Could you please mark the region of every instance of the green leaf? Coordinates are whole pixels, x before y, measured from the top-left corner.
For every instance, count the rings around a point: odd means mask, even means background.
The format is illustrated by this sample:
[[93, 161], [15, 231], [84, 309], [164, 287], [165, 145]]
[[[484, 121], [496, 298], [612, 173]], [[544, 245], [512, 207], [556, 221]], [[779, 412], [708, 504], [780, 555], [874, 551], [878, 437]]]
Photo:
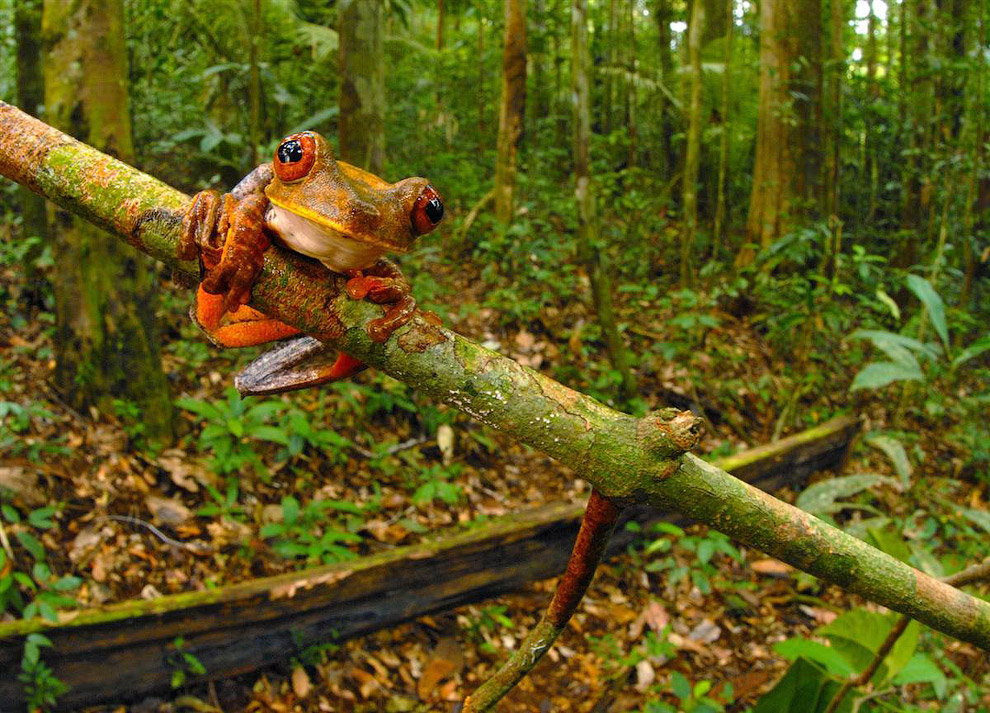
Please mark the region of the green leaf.
[[891, 462], [899, 476], [905, 489], [909, 488], [912, 472], [912, 467], [905, 448], [901, 442], [892, 437], [880, 434], [869, 434], [865, 440], [867, 444], [883, 452]]
[[802, 638], [793, 638], [774, 644], [773, 648], [775, 652], [789, 660], [794, 661], [802, 657], [818, 663], [825, 667], [830, 674], [840, 677], [849, 677], [857, 672], [845, 658], [834, 649], [819, 642]]
[[670, 683], [671, 689], [675, 696], [684, 701], [688, 700], [691, 696], [692, 689], [690, 683], [684, 675], [678, 671], [674, 671], [671, 675]]
[[907, 286], [919, 299], [926, 308], [933, 325], [944, 346], [948, 349], [949, 342], [944, 303], [932, 286], [925, 278], [913, 274], [907, 276]]
[[876, 291], [876, 295], [880, 302], [888, 308], [895, 320], [900, 321], [901, 315], [899, 307], [895, 301], [883, 289], [878, 287]]
[[56, 508], [49, 506], [36, 509], [30, 512], [27, 519], [30, 524], [40, 529], [50, 529], [53, 525], [52, 516], [56, 513]]
[[965, 508], [960, 511], [964, 516], [972, 522], [986, 531], [990, 533], [990, 512], [980, 510]]
[[913, 366], [889, 362], [868, 363], [856, 376], [849, 390], [854, 391], [861, 389], [877, 389], [897, 381], [924, 381], [924, 376], [916, 362]]
[[300, 510], [300, 505], [297, 499], [291, 496], [287, 496], [282, 499], [281, 504], [284, 525], [291, 527], [298, 521]]
[[[838, 682], [828, 676], [827, 672], [816, 663], [800, 657], [790, 667], [774, 688], [758, 700], [750, 713], [819, 713], [825, 709], [840, 686]], [[852, 706], [852, 697], [848, 695], [838, 709], [838, 713], [848, 713]]]
[[990, 332], [971, 344], [958, 355], [951, 363], [951, 368], [955, 369], [971, 359], [982, 354], [990, 349]]
[[918, 354], [937, 360], [941, 353], [936, 345], [924, 343], [914, 338], [883, 330], [865, 330], [861, 329], [854, 331], [850, 338], [858, 338], [867, 339], [897, 363], [916, 363], [913, 354]]
[[247, 435], [258, 440], [264, 440], [277, 443], [286, 447], [289, 443], [289, 436], [284, 429], [278, 427], [267, 425], [256, 425], [248, 428]]
[[943, 700], [946, 694], [948, 682], [946, 676], [928, 656], [920, 652], [914, 654], [893, 680], [894, 685], [905, 685], [919, 683], [930, 683], [937, 697]]
[[223, 415], [217, 407], [210, 403], [198, 399], [186, 398], [180, 398], [175, 401], [176, 405], [180, 408], [196, 414], [210, 421], [222, 423], [224, 419]]
[[[839, 617], [829, 624], [818, 629], [815, 634], [827, 637], [835, 649], [855, 667], [857, 671], [862, 671], [872, 661], [874, 654], [886, 638], [898, 614], [885, 615], [860, 609], [853, 609]], [[886, 682], [892, 677], [906, 664], [916, 649], [920, 633], [920, 625], [912, 621], [879, 668], [872, 680], [876, 686]]]
[[44, 547], [40, 541], [28, 532], [19, 531], [15, 533], [15, 536], [22, 546], [37, 560], [44, 560], [46, 555]]
[[820, 514], [837, 512], [847, 506], [834, 502], [839, 499], [853, 496], [878, 485], [887, 484], [899, 489], [899, 483], [891, 477], [872, 474], [859, 474], [825, 480], [811, 486], [801, 493], [796, 502], [796, 506], [812, 514]]

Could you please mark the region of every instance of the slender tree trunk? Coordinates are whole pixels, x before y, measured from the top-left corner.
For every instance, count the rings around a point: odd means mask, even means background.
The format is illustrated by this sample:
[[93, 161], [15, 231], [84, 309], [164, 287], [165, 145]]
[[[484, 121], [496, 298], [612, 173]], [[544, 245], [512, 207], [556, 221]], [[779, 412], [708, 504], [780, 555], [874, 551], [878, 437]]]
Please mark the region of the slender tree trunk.
[[702, 84], [701, 43], [705, 22], [705, 5], [703, 0], [693, 0], [687, 39], [690, 74], [690, 96], [688, 114], [688, 125], [683, 178], [682, 183], [682, 223], [680, 257], [680, 281], [682, 286], [688, 286], [692, 284], [691, 258], [697, 234], [697, 187], [700, 157], [700, 147], [702, 128], [702, 111], [701, 100]]
[[635, 0], [629, 0], [626, 6], [627, 33], [623, 43], [626, 48], [627, 77], [625, 81], [625, 122], [629, 137], [627, 157], [627, 168], [634, 168], [637, 163], [637, 142], [638, 136], [636, 120], [637, 94], [637, 86], [634, 78], [637, 73], [636, 38], [635, 31], [635, 12], [637, 5]]
[[[44, 89], [41, 59], [42, 0], [21, 0], [14, 3], [14, 25], [17, 48], [17, 100], [20, 108], [39, 118], [44, 102]], [[25, 297], [28, 303], [41, 306], [43, 291], [43, 282], [35, 262], [48, 238], [48, 227], [45, 200], [21, 185], [18, 189], [18, 203], [22, 212], [21, 239], [37, 237], [42, 240], [26, 253], [24, 268], [27, 279], [27, 293]]]
[[725, 36], [725, 51], [721, 90], [721, 112], [722, 130], [720, 135], [718, 171], [716, 194], [716, 205], [713, 230], [713, 246], [712, 253], [713, 259], [718, 259], [722, 244], [725, 240], [727, 218], [726, 191], [726, 184], [731, 135], [730, 114], [730, 93], [732, 66], [732, 55], [735, 20], [734, 16], [735, 0], [726, 0], [723, 12], [727, 17]]
[[842, 140], [842, 85], [845, 72], [845, 60], [842, 35], [845, 18], [843, 4], [843, 0], [830, 0], [830, 21], [827, 108], [828, 113], [824, 184], [824, 214], [829, 215], [837, 215], [839, 210], [841, 170], [840, 156]]
[[[656, 19], [658, 35], [660, 74], [660, 80], [671, 90], [674, 74], [674, 67], [672, 49], [671, 23], [673, 16], [669, 0], [656, 0], [654, 15]], [[668, 109], [669, 101], [662, 91], [657, 95], [658, 103], [657, 113], [660, 126], [660, 150], [662, 158], [661, 174], [666, 181], [676, 174], [677, 158], [672, 147], [671, 136], [675, 130], [675, 123]]]
[[[156, 441], [170, 440], [172, 432], [171, 403], [159, 352], [160, 338], [155, 319], [156, 279], [146, 259], [83, 220], [56, 210], [54, 229], [56, 324], [56, 382], [69, 403], [81, 411], [93, 406], [112, 414], [114, 399], [128, 400], [139, 406], [146, 435]], [[42, 31], [45, 43], [45, 114], [54, 125], [112, 155], [131, 162], [134, 154], [131, 134], [122, 0], [79, 0], [69, 3], [58, 0], [45, 0]]]
[[597, 222], [594, 194], [590, 174], [590, 116], [588, 76], [587, 0], [574, 0], [572, 5], [571, 52], [572, 95], [574, 99], [574, 145], [575, 195], [578, 217], [578, 244], [579, 258], [589, 272], [593, 299], [598, 318], [614, 368], [621, 374], [623, 395], [627, 400], [636, 394], [635, 376], [629, 367], [627, 351], [617, 326], [612, 305], [611, 284], [605, 251], [596, 248], [597, 236]]
[[868, 198], [866, 220], [871, 222], [876, 215], [879, 181], [878, 154], [874, 132], [874, 121], [880, 94], [877, 79], [878, 58], [877, 33], [877, 17], [874, 10], [873, 0], [870, 0], [866, 51], [867, 91], [867, 101], [864, 113], [864, 149], [863, 174], [868, 182]]
[[495, 218], [503, 225], [510, 223], [513, 215], [515, 183], [519, 145], [523, 136], [526, 95], [526, 45], [525, 0], [505, 0], [505, 35], [502, 74], [501, 104], [497, 145], [495, 180]]
[[705, 24], [702, 33], [701, 43], [703, 47], [713, 41], [726, 37], [733, 20], [731, 13], [725, 13], [725, 0], [703, 0], [705, 15]]
[[444, 49], [444, 33], [445, 5], [444, 0], [437, 0], [437, 14], [435, 47], [438, 52]]
[[251, 158], [249, 163], [252, 168], [260, 163], [259, 150], [262, 140], [261, 85], [259, 51], [259, 46], [263, 41], [264, 24], [262, 14], [262, 5], [261, 0], [254, 0], [250, 22], [249, 59], [249, 134]]
[[385, 98], [383, 37], [384, 11], [383, 0], [342, 0], [339, 6], [339, 67], [340, 83], [339, 127], [340, 153], [344, 160], [375, 173], [380, 173], [384, 167], [385, 155], [385, 135], [384, 130]]
[[[821, 46], [820, 29], [822, 17], [820, 0], [763, 0], [760, 7], [761, 24], [760, 49], [761, 67], [755, 165], [747, 228], [750, 242], [765, 247], [788, 232], [799, 219], [814, 212], [820, 204], [821, 154]], [[753, 252], [744, 249], [737, 257], [737, 263], [745, 264], [752, 260]]]
[[[912, 0], [904, 0], [902, 19], [902, 60], [903, 74], [909, 85], [902, 89], [905, 99], [908, 137], [905, 145], [910, 147], [909, 158], [904, 162], [904, 172], [901, 214], [901, 223], [906, 237], [894, 259], [896, 265], [904, 267], [915, 264], [920, 258], [921, 245], [925, 240], [931, 209], [932, 187], [928, 169], [932, 121], [934, 109], [934, 86], [929, 61], [931, 50], [929, 33], [932, 25], [929, 0], [913, 0], [914, 13], [908, 17], [908, 4]], [[915, 44], [913, 54], [906, 51], [909, 28]]]

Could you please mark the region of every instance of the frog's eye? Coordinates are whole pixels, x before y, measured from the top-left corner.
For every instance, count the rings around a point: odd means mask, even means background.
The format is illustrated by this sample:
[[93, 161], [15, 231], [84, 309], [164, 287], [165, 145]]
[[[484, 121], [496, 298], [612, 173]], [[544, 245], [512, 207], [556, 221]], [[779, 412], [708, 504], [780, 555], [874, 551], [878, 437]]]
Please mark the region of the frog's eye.
[[286, 137], [276, 149], [273, 162], [273, 169], [279, 179], [286, 182], [292, 182], [304, 178], [311, 170], [315, 160], [316, 148], [316, 142], [310, 131]]
[[411, 223], [413, 231], [417, 236], [431, 232], [442, 219], [444, 215], [444, 204], [441, 196], [432, 185], [427, 185], [416, 199], [411, 212]]

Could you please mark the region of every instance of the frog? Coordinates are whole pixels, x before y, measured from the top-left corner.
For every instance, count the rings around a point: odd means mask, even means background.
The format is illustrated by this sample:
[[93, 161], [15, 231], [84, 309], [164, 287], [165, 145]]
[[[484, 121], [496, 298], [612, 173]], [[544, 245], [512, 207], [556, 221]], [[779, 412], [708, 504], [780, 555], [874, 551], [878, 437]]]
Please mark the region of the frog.
[[444, 200], [427, 178], [413, 177], [390, 183], [372, 173], [335, 158], [329, 141], [312, 130], [284, 136], [274, 151], [272, 160], [256, 167], [228, 193], [206, 190], [196, 193], [183, 217], [177, 257], [200, 260], [201, 280], [189, 315], [215, 345], [226, 348], [245, 347], [296, 338], [254, 361], [235, 380], [235, 387], [247, 394], [278, 393], [344, 379], [367, 367], [344, 352], [329, 360], [321, 342], [249, 306], [251, 288], [263, 266], [265, 253], [274, 244], [321, 262], [329, 271], [345, 275], [347, 296], [383, 305], [386, 313], [366, 324], [370, 340], [382, 344], [418, 312], [408, 281], [386, 253], [408, 253], [416, 239], [434, 230], [444, 217]]

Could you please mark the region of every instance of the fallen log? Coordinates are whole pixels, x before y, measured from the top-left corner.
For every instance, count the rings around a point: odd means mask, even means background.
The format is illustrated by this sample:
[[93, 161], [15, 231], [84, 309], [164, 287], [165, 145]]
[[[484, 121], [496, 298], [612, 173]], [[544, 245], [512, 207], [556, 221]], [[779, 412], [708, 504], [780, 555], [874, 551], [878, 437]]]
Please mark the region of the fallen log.
[[[54, 644], [42, 654], [56, 676], [72, 687], [59, 701], [60, 709], [135, 698], [168, 689], [177, 660], [176, 637], [183, 637], [182, 651], [195, 655], [212, 679], [244, 673], [285, 658], [314, 643], [345, 640], [433, 612], [449, 609], [514, 590], [530, 582], [555, 576], [563, 570], [583, 513], [583, 505], [555, 504], [501, 518], [479, 528], [352, 561], [231, 585], [215, 590], [170, 595], [151, 600], [134, 600], [92, 609], [62, 613], [58, 624], [37, 619], [0, 623], [0, 710], [22, 709], [24, 695], [14, 673], [19, 670], [25, 636], [34, 632], [44, 633]], [[840, 465], [859, 426], [856, 418], [841, 417], [791, 437], [718, 461], [719, 466], [768, 492], [787, 484], [797, 488], [810, 473]], [[644, 508], [630, 514], [643, 525], [654, 519], [684, 520]], [[623, 549], [634, 535], [619, 528], [610, 552]]]

